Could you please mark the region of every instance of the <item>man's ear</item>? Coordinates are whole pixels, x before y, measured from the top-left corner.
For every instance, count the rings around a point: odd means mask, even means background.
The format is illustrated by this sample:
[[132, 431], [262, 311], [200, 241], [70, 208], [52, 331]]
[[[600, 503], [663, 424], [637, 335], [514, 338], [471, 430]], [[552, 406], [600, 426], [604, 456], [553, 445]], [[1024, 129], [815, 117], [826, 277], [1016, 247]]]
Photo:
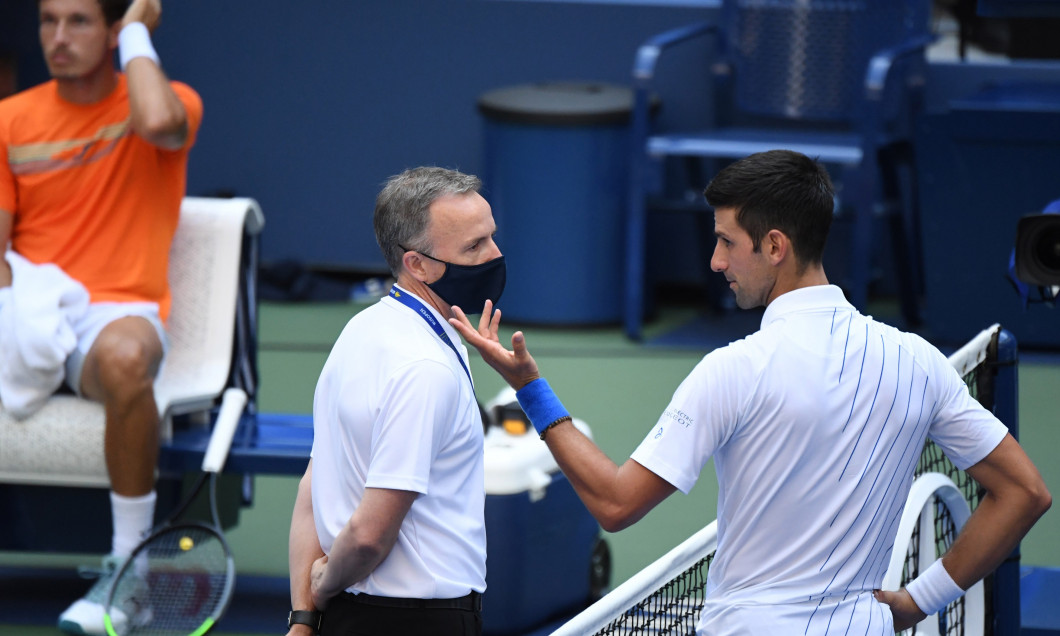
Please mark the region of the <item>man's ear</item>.
[[764, 250], [772, 265], [778, 265], [792, 253], [791, 243], [789, 237], [778, 229], [773, 229], [768, 232], [763, 241], [765, 249]]
[[123, 27], [123, 20], [119, 19], [108, 27], [108, 47], [111, 52], [118, 50], [118, 36]]
[[420, 278], [422, 277], [423, 269], [423, 259], [420, 258], [420, 254], [416, 252], [406, 250], [404, 255], [402, 255], [401, 261], [405, 268], [413, 277]]
[[426, 280], [427, 276], [424, 265], [424, 258], [418, 252], [412, 251], [405, 251], [402, 260], [404, 268], [415, 278], [422, 282]]

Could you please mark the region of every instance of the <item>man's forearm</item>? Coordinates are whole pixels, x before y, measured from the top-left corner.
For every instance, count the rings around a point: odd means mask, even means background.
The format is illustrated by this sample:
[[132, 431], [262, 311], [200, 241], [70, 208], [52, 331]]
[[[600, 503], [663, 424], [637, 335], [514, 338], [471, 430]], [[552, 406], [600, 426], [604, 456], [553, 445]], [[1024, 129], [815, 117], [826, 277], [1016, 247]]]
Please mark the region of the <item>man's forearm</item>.
[[140, 137], [157, 146], [168, 149], [177, 149], [182, 147], [186, 141], [188, 132], [187, 114], [182, 103], [173, 90], [161, 66], [158, 55], [151, 42], [150, 33], [159, 22], [161, 6], [148, 0], [136, 0], [128, 9], [118, 38], [121, 66], [127, 77], [130, 109], [130, 119], [133, 130]]
[[619, 467], [590, 440], [569, 421], [549, 430], [545, 440], [558, 465], [588, 510], [607, 531], [615, 531], [629, 525], [619, 509], [614, 491]]
[[307, 610], [315, 609], [311, 594], [310, 577], [312, 564], [323, 555], [317, 537], [313, 515], [310, 482], [311, 471], [307, 471], [300, 483], [293, 512], [289, 537], [289, 562], [292, 609]]
[[586, 507], [603, 529], [609, 532], [616, 532], [634, 524], [675, 490], [673, 486], [630, 458], [620, 466], [613, 461], [571, 422], [565, 422], [548, 432], [544, 439], [557, 463]]
[[183, 105], [171, 87], [168, 79], [163, 72], [152, 60], [145, 58], [136, 58], [131, 60], [126, 70], [128, 80], [131, 124], [136, 134], [153, 144], [168, 149], [177, 149], [183, 146], [187, 138], [188, 128], [187, 116]]
[[331, 598], [365, 578], [379, 566], [390, 552], [397, 540], [404, 519], [419, 494], [415, 492], [375, 488], [366, 488], [358, 507], [333, 542], [326, 565], [320, 572], [314, 571], [313, 590], [314, 598]]
[[0, 254], [0, 288], [10, 286], [12, 281], [12, 276], [10, 267], [4, 258], [2, 254]]
[[382, 562], [389, 552], [374, 544], [361, 540], [354, 528], [348, 525], [336, 538], [329, 555], [326, 574], [319, 587], [321, 595], [328, 598], [332, 597], [365, 578]]

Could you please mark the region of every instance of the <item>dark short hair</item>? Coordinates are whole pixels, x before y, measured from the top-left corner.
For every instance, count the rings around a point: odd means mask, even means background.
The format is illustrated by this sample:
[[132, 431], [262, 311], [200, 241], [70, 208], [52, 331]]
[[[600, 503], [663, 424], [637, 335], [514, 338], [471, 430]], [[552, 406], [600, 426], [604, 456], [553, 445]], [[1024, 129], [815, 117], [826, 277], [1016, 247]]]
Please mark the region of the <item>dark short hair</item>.
[[122, 19], [131, 3], [130, 0], [98, 0], [102, 8], [106, 23], [110, 25]]
[[788, 236], [800, 268], [821, 262], [834, 211], [834, 188], [826, 170], [819, 162], [800, 153], [787, 150], [772, 150], [751, 155], [729, 165], [716, 175], [704, 192], [708, 204], [714, 208], [733, 208], [736, 212], [736, 221], [751, 237], [755, 252], [760, 249], [762, 240], [770, 230], [776, 229]]
[[430, 218], [430, 206], [439, 198], [450, 195], [464, 195], [478, 192], [482, 185], [478, 177], [439, 167], [418, 167], [389, 178], [377, 197], [373, 220], [376, 240], [393, 274], [397, 277], [403, 266], [402, 260], [406, 248], [430, 253], [433, 247], [427, 236]]
[[[132, 0], [97, 0], [102, 10], [104, 16], [105, 22], [109, 27], [123, 18]], [[41, 0], [37, 0], [38, 8]]]

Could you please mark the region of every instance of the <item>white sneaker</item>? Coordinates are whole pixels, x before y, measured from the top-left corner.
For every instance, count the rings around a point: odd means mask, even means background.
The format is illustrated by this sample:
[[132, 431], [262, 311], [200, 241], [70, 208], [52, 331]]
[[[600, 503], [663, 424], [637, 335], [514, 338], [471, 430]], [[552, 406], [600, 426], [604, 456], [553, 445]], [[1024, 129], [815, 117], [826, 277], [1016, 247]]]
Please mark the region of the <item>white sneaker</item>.
[[[104, 636], [108, 634], [104, 621], [104, 605], [109, 588], [123, 560], [117, 557], [104, 557], [102, 569], [98, 573], [98, 579], [85, 596], [75, 602], [59, 616], [58, 628], [65, 633], [83, 636]], [[124, 634], [130, 626], [142, 626], [150, 622], [152, 613], [150, 608], [141, 601], [146, 584], [142, 579], [130, 579], [130, 585], [118, 592], [116, 607], [111, 610], [111, 625], [117, 634]]]

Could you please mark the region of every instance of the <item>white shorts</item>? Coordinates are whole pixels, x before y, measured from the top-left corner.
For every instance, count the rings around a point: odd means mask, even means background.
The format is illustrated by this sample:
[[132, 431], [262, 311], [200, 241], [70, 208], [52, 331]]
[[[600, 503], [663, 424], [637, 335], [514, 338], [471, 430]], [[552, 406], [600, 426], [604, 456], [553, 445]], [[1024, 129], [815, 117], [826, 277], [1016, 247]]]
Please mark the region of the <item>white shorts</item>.
[[65, 382], [77, 395], [81, 395], [81, 376], [84, 360], [99, 334], [107, 325], [121, 318], [135, 316], [144, 318], [154, 326], [162, 345], [163, 357], [168, 350], [168, 338], [160, 318], [158, 304], [151, 302], [102, 302], [90, 304], [84, 316], [72, 326], [79, 343], [67, 359], [65, 365]]

